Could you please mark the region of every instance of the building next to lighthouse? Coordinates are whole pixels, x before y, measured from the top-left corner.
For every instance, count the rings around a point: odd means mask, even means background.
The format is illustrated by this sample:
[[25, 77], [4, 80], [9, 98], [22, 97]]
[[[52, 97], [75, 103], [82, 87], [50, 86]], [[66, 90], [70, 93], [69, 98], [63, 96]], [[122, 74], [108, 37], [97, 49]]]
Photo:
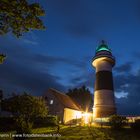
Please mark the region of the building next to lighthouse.
[[92, 65], [95, 67], [96, 71], [96, 75], [94, 89], [94, 100], [93, 113], [93, 117], [96, 118], [101, 118], [108, 117], [111, 115], [116, 114], [116, 110], [114, 94], [113, 79], [112, 73], [112, 69], [115, 64], [115, 59], [112, 54], [111, 49], [106, 45], [104, 41], [102, 41], [101, 45], [99, 45], [96, 49], [95, 55], [93, 58]]
[[44, 98], [46, 102], [46, 104], [48, 108], [48, 114], [50, 115], [54, 115], [58, 117], [59, 121], [60, 122], [64, 124], [75, 124], [80, 123], [82, 122], [86, 124], [90, 122], [91, 122], [91, 120], [92, 114], [88, 112], [84, 112], [84, 111], [78, 103], [69, 96], [55, 89], [51, 88], [44, 94]]

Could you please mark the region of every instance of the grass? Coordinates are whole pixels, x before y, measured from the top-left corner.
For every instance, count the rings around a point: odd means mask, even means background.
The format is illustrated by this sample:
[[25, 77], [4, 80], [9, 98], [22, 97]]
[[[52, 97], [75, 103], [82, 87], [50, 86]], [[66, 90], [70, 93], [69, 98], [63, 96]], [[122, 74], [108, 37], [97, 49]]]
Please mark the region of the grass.
[[56, 129], [56, 127], [42, 127], [44, 128], [40, 128], [32, 129], [32, 133], [36, 134], [47, 133], [54, 133]]
[[[60, 131], [61, 137], [58, 137], [57, 139], [60, 140], [87, 140], [85, 139], [90, 140], [140, 140], [140, 134], [133, 131], [129, 128], [125, 128], [121, 130], [116, 131], [109, 128], [90, 127], [86, 126], [81, 126], [83, 127], [77, 126], [71, 126], [73, 127], [65, 126], [60, 126]], [[44, 140], [47, 139], [52, 140], [56, 139], [56, 138], [57, 137], [50, 137], [48, 138], [40, 138], [40, 140]], [[56, 131], [47, 130], [46, 134], [47, 133], [55, 133], [56, 135]]]
[[[39, 140], [47, 140], [45, 139], [52, 140], [76, 140], [95, 140], [140, 140], [140, 134], [133, 131], [129, 128], [125, 128], [119, 131], [114, 131], [109, 128], [90, 127], [86, 126], [65, 126], [61, 125], [59, 134], [62, 136], [58, 137], [53, 137], [37, 138]], [[33, 134], [43, 134], [50, 135], [57, 134], [57, 127], [47, 127], [43, 128], [37, 128], [32, 130]], [[4, 140], [6, 139], [0, 138], [0, 139]], [[30, 138], [30, 140], [32, 139], [36, 139], [34, 138]], [[10, 133], [9, 131], [8, 133]]]

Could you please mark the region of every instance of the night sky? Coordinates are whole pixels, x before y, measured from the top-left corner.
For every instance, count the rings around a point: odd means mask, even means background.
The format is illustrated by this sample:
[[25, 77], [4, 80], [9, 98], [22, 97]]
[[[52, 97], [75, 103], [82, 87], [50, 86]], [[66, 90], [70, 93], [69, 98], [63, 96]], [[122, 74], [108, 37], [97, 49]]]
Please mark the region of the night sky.
[[0, 37], [0, 52], [6, 54], [7, 58], [4, 63], [5, 64], [0, 65], [0, 87], [7, 95], [13, 92], [18, 93], [22, 93], [25, 91], [33, 95], [43, 95], [48, 88], [52, 87], [65, 93], [70, 88], [81, 87], [79, 86], [86, 85], [93, 94], [94, 89], [95, 71], [91, 64], [93, 56], [95, 55], [95, 49], [103, 38], [112, 50], [113, 55], [116, 57], [116, 65], [113, 70], [116, 101], [118, 111], [120, 114], [135, 115], [140, 114], [140, 2], [137, 0], [74, 0], [35, 0], [39, 2], [46, 11], [46, 16], [41, 18], [48, 29], [44, 31], [34, 31], [27, 33], [22, 37], [18, 39], [11, 34], [8, 34]]

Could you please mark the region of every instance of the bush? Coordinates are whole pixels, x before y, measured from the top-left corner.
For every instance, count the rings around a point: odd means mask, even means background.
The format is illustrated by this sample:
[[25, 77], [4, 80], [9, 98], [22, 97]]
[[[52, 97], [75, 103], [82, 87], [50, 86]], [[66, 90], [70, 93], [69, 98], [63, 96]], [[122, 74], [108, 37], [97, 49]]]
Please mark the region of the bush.
[[47, 122], [48, 124], [57, 125], [57, 116], [50, 116], [46, 117]]
[[136, 131], [139, 131], [140, 129], [140, 119], [136, 119], [138, 120], [135, 120], [135, 122], [131, 124], [131, 128]]
[[19, 134], [24, 133], [31, 133], [32, 127], [32, 123], [28, 122], [29, 123], [25, 122], [25, 120], [21, 117], [17, 117], [19, 118], [13, 117], [0, 117], [0, 130], [3, 132], [9, 131], [16, 130], [16, 131], [18, 134], [21, 133]]
[[32, 126], [36, 128], [36, 127], [40, 127], [55, 126], [58, 124], [58, 120], [56, 116], [48, 116], [44, 118], [39, 117], [34, 119], [34, 120], [31, 124], [31, 122], [26, 123], [28, 122], [24, 122], [27, 120], [25, 120], [21, 117], [0, 117], [0, 131], [4, 132], [14, 130], [18, 131], [16, 132], [19, 133], [31, 133], [32, 127]]
[[25, 133], [26, 134], [30, 134], [32, 130], [33, 123], [30, 122], [25, 120], [24, 119], [23, 117], [20, 117], [16, 118], [16, 126], [15, 130], [16, 128], [16, 133], [19, 134]]
[[81, 124], [82, 119], [80, 118], [76, 119], [73, 119], [67, 122], [66, 124], [72, 125], [77, 124]]
[[15, 128], [15, 121], [14, 117], [0, 117], [0, 130], [3, 131], [8, 131], [16, 129]]
[[34, 121], [34, 127], [44, 127], [51, 126], [55, 126], [59, 123], [58, 122], [57, 116], [48, 116], [43, 118], [39, 117], [41, 118], [36, 118]]
[[110, 125], [112, 129], [116, 129], [117, 130], [122, 128], [126, 125], [127, 121], [126, 117], [121, 116], [117, 115], [112, 115], [109, 119]]

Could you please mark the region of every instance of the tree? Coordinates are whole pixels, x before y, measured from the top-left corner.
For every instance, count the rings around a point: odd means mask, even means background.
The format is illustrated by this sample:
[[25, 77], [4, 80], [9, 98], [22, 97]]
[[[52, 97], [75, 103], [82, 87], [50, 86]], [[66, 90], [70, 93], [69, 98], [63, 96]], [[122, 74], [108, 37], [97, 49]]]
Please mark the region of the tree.
[[7, 34], [5, 33], [11, 32], [17, 37], [19, 37], [23, 35], [23, 33], [27, 32], [33, 29], [45, 29], [45, 28], [41, 19], [40, 20], [40, 16], [44, 16], [45, 14], [45, 12], [38, 3], [29, 3], [28, 0], [0, 0], [0, 35]]
[[0, 63], [1, 65], [6, 58], [6, 55], [2, 54], [0, 54]]
[[79, 88], [69, 89], [68, 93], [65, 93], [69, 96], [75, 101], [79, 104], [84, 111], [92, 111], [93, 102], [93, 98], [89, 90], [89, 89], [84, 86], [83, 86]]
[[46, 117], [47, 115], [48, 110], [45, 103], [45, 100], [42, 98], [32, 96], [25, 93], [22, 95], [18, 95], [14, 96], [9, 99], [5, 99], [3, 103], [3, 106], [4, 110], [12, 112], [13, 116], [15, 116], [17, 124], [17, 128], [20, 133], [27, 132], [29, 133], [30, 131], [35, 118], [40, 117]]
[[118, 130], [122, 128], [126, 125], [127, 121], [126, 117], [117, 115], [112, 115], [111, 117], [110, 115], [109, 121], [112, 129]]

